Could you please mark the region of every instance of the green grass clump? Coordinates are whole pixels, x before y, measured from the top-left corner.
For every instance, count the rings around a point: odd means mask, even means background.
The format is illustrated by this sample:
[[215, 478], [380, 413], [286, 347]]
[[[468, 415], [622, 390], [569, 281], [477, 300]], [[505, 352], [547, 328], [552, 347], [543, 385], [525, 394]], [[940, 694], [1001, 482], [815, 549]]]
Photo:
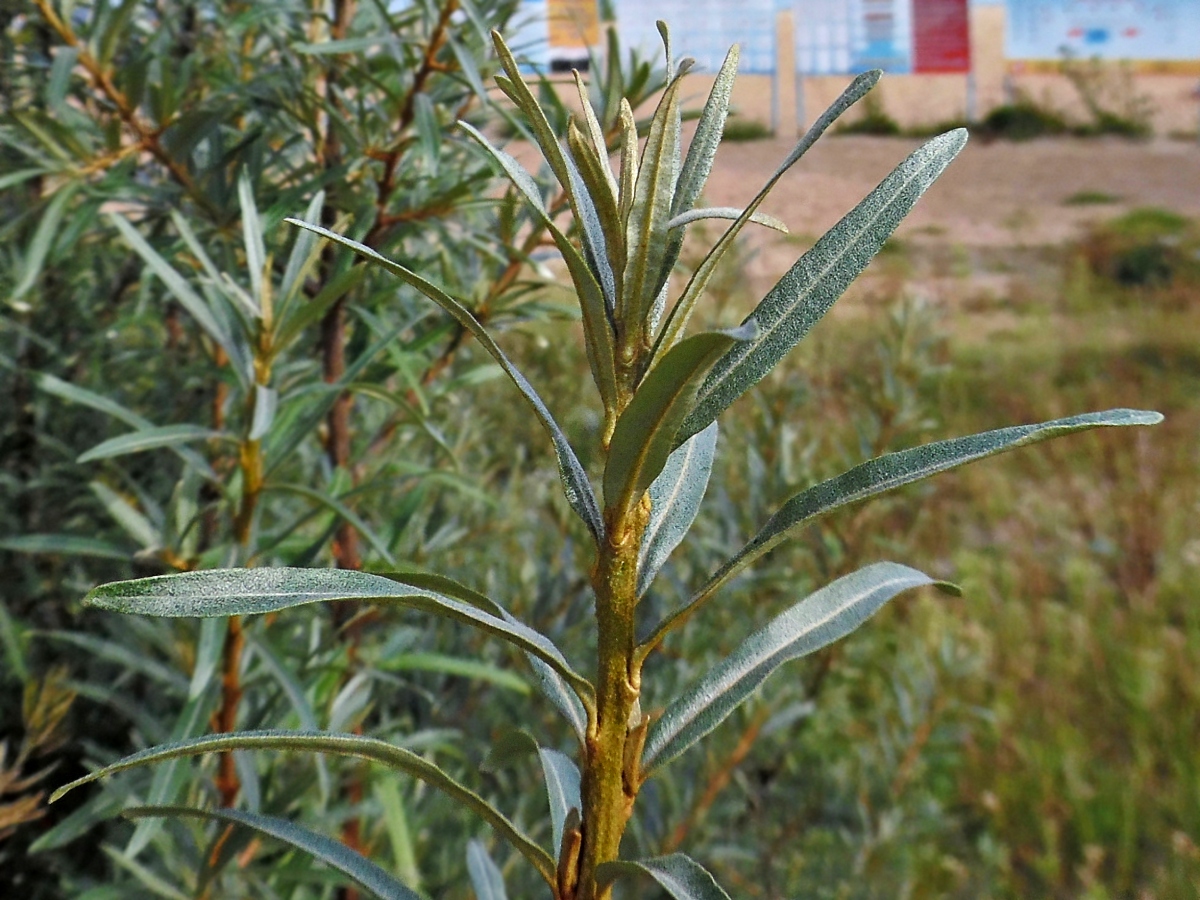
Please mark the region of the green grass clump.
[[1121, 202], [1121, 196], [1098, 190], [1081, 190], [1070, 195], [1063, 200], [1063, 205], [1072, 206], [1095, 205], [1107, 205]]
[[976, 131], [984, 137], [1020, 141], [1049, 136], [1063, 135], [1069, 131], [1068, 123], [1061, 115], [1035, 103], [1026, 97], [1015, 102], [997, 107], [990, 111], [978, 125]]
[[1079, 253], [1090, 274], [1104, 281], [1130, 288], [1159, 289], [1200, 285], [1200, 229], [1186, 218], [1170, 211], [1156, 208], [1140, 208], [1093, 228], [1079, 245]]
[[744, 142], [762, 140], [772, 137], [774, 133], [767, 125], [757, 120], [741, 118], [732, 114], [725, 124], [722, 134], [723, 140], [735, 142]]

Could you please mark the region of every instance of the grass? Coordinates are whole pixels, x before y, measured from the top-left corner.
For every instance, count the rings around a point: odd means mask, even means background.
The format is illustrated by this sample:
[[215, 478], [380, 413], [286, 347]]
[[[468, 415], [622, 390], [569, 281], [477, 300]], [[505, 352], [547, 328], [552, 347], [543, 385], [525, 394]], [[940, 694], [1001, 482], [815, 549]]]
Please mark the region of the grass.
[[726, 122], [722, 134], [723, 140], [735, 142], [744, 142], [761, 140], [773, 137], [773, 131], [765, 124], [757, 120], [731, 116]]
[[1103, 191], [1095, 190], [1081, 190], [1070, 195], [1062, 200], [1064, 206], [1108, 205], [1118, 203], [1122, 200], [1120, 196]]

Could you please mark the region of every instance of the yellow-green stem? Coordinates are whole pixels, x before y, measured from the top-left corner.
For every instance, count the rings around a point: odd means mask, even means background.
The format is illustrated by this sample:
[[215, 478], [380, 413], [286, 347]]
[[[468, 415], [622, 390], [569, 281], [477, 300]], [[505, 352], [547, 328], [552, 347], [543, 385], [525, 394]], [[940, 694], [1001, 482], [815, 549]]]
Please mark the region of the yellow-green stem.
[[630, 816], [637, 793], [637, 779], [626, 778], [627, 739], [637, 740], [639, 683], [631, 668], [635, 644], [635, 617], [638, 551], [648, 518], [648, 505], [638, 503], [633, 509], [608, 522], [608, 537], [598, 556], [593, 576], [598, 630], [598, 653], [596, 715], [588, 730], [582, 779], [582, 844], [575, 897], [563, 900], [606, 900], [612, 891], [596, 887], [595, 874], [598, 865], [618, 859], [621, 839]]

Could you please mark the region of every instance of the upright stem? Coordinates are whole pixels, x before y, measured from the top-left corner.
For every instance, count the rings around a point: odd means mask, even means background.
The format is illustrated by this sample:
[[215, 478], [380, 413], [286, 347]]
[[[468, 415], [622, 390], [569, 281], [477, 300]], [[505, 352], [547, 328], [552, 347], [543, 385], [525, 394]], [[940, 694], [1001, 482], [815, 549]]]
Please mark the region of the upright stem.
[[641, 780], [637, 765], [646, 726], [639, 708], [640, 674], [634, 663], [638, 552], [649, 515], [649, 505], [642, 503], [608, 523], [606, 543], [600, 550], [593, 576], [598, 634], [596, 721], [589, 723], [581, 785], [582, 815], [582, 840], [577, 877], [563, 900], [607, 900], [612, 890], [596, 886], [595, 875], [600, 864], [618, 859], [621, 840], [632, 811]]

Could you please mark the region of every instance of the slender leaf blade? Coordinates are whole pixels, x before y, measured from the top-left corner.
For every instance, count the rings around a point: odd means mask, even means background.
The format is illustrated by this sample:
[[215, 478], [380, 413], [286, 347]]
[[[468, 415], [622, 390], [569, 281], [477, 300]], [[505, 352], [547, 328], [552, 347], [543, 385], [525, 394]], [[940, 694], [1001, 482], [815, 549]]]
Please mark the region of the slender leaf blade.
[[262, 614], [316, 602], [336, 600], [357, 600], [395, 605], [446, 617], [489, 633], [541, 658], [575, 689], [589, 695], [592, 685], [572, 669], [556, 646], [542, 634], [510, 618], [501, 617], [434, 591], [411, 586], [398, 592], [395, 580], [354, 570], [277, 568], [203, 570], [110, 583], [95, 588], [84, 598], [84, 604], [123, 613], [173, 617], [202, 617]]
[[218, 809], [206, 810], [184, 807], [137, 807], [125, 810], [124, 815], [137, 818], [155, 817], [194, 818], [220, 821], [244, 826], [300, 849], [347, 876], [381, 900], [423, 900], [420, 896], [403, 885], [370, 860], [338, 841], [283, 819], [235, 809]]
[[553, 884], [554, 864], [548, 855], [491, 804], [450, 776], [442, 769], [416, 753], [380, 740], [352, 734], [291, 731], [252, 731], [227, 734], [208, 735], [149, 748], [126, 757], [59, 788], [51, 796], [52, 803], [71, 790], [111, 774], [152, 763], [215, 752], [246, 750], [272, 750], [335, 754], [369, 760], [403, 772], [439, 790], [482, 818], [529, 860], [549, 882]]
[[597, 870], [597, 881], [602, 885], [607, 885], [621, 878], [639, 875], [648, 875], [675, 900], [730, 900], [729, 896], [716, 882], [710, 873], [689, 857], [681, 853], [675, 853], [667, 856], [630, 861], [617, 861], [602, 864]]
[[563, 753], [553, 749], [539, 748], [538, 753], [546, 783], [552, 827], [552, 847], [561, 848], [565, 821], [571, 809], [582, 810], [580, 795], [581, 775], [575, 763]]
[[468, 843], [467, 854], [468, 875], [477, 900], [508, 900], [501, 872], [481, 842], [477, 840], [473, 840]]
[[801, 340], [871, 260], [920, 197], [962, 149], [967, 139], [966, 129], [958, 129], [931, 140], [908, 157], [888, 177], [795, 263], [751, 314], [761, 328], [755, 339], [733, 348], [716, 363], [699, 392], [696, 406], [679, 432], [679, 443], [708, 425], [735, 400], [766, 375]]
[[665, 765], [719, 725], [783, 663], [804, 656], [849, 634], [895, 595], [910, 588], [935, 582], [918, 570], [892, 563], [878, 563], [849, 574], [802, 600], [746, 639], [729, 655], [671, 703], [661, 717], [652, 724], [645, 745], [642, 764], [645, 770]]
[[366, 259], [387, 269], [443, 308], [489, 352], [518, 388], [538, 416], [553, 443], [565, 492], [568, 502], [589, 528], [597, 542], [603, 540], [604, 528], [594, 491], [576, 454], [542, 400], [522, 373], [516, 368], [470, 311], [440, 288], [405, 267], [386, 258], [362, 244], [313, 224], [290, 218], [289, 223], [308, 229], [346, 247]]
[[708, 485], [716, 450], [718, 431], [715, 421], [671, 453], [662, 470], [649, 487], [651, 506], [650, 516], [643, 538], [638, 561], [638, 596], [643, 595], [670, 554], [684, 538], [693, 523]]
[[81, 463], [147, 451], [153, 449], [173, 447], [178, 445], [200, 440], [229, 438], [221, 432], [189, 424], [150, 427], [115, 437], [102, 442], [79, 456], [77, 462]]
[[673, 348], [643, 380], [614, 427], [604, 474], [604, 495], [608, 509], [624, 511], [637, 501], [662, 470], [675, 445], [674, 435], [691, 408], [701, 383], [714, 361], [735, 344], [752, 340], [756, 332], [752, 320], [735, 331], [702, 333], [689, 338]]
[[836, 509], [921, 480], [968, 463], [1048, 439], [1098, 427], [1147, 426], [1163, 421], [1158, 412], [1126, 409], [1114, 409], [1067, 417], [1032, 425], [1012, 426], [968, 436], [944, 440], [874, 458], [791, 497], [767, 522], [751, 541], [722, 567], [698, 594], [708, 595], [794, 532]]

